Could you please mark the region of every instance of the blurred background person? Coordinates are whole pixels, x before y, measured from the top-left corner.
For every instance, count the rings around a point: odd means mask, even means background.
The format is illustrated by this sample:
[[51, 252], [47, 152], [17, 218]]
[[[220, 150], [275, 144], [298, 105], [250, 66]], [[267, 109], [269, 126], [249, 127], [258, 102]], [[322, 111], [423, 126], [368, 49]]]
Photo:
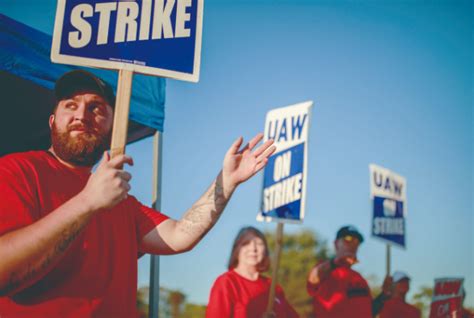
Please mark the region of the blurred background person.
[[[228, 265], [228, 271], [218, 277], [214, 283], [210, 293], [209, 301], [206, 313], [207, 318], [225, 318], [229, 317], [238, 318], [255, 318], [266, 317], [265, 312], [267, 307], [271, 283], [271, 279], [260, 274], [269, 269], [270, 263], [269, 252], [267, 242], [262, 232], [253, 227], [244, 227], [239, 232], [234, 241]], [[287, 301], [282, 288], [278, 284], [276, 288], [273, 312], [269, 317], [286, 317], [291, 318], [298, 317], [297, 313]]]
[[358, 262], [357, 253], [359, 246], [363, 241], [363, 235], [353, 226], [343, 226], [337, 233], [334, 243], [336, 255], [328, 261], [324, 261], [315, 265], [311, 270], [308, 276], [307, 283], [307, 290], [309, 294], [313, 299], [314, 313], [317, 318], [347, 318], [351, 317], [364, 318], [368, 318], [372, 317], [372, 300], [369, 287], [367, 281], [356, 271], [351, 268], [354, 264]]
[[374, 304], [380, 301], [381, 305], [375, 311], [375, 304], [374, 307], [374, 316], [380, 311], [380, 318], [421, 318], [421, 313], [419, 309], [412, 305], [406, 302], [406, 296], [410, 288], [410, 278], [406, 273], [399, 271], [395, 271], [391, 277], [386, 278], [385, 282], [392, 282], [392, 287], [390, 292], [384, 291], [381, 296], [379, 296], [374, 300]]

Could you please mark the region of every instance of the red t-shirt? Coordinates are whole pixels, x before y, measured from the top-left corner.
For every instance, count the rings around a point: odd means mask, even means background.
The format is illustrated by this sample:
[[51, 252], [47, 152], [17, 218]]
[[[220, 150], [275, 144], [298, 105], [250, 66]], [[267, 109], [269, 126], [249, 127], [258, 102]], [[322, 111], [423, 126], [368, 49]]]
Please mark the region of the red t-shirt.
[[399, 317], [408, 318], [421, 318], [421, 313], [419, 309], [412, 305], [407, 303], [400, 299], [396, 298], [393, 298], [388, 300], [384, 303], [383, 307], [380, 313], [380, 318], [401, 318]]
[[[206, 318], [260, 318], [265, 312], [268, 304], [268, 300], [271, 282], [271, 279], [260, 275], [256, 281], [250, 280], [239, 275], [234, 270], [230, 270], [217, 278], [211, 290], [209, 301], [206, 312]], [[299, 316], [287, 301], [284, 295], [283, 289], [277, 284], [275, 293], [274, 310], [277, 318], [281, 318], [285, 317], [292, 318]]]
[[[108, 211], [103, 211], [95, 215], [81, 233], [74, 241], [53, 269], [30, 287], [25, 288], [7, 297], [0, 297], [0, 317], [131, 317], [136, 316], [137, 263], [138, 245], [142, 238], [157, 225], [166, 220], [166, 216], [140, 204], [132, 195]], [[52, 155], [44, 151], [11, 154], [0, 159], [0, 235], [23, 227], [33, 223], [51, 212], [81, 191], [87, 183], [90, 173], [85, 169], [71, 169], [62, 164]]]
[[330, 272], [328, 277], [317, 285], [313, 285], [308, 282], [307, 287], [308, 292], [313, 298], [314, 312], [317, 318], [346, 318], [350, 317], [365, 318], [372, 318], [372, 310], [371, 306], [372, 300], [369, 287], [365, 279], [357, 272], [348, 267], [338, 267]]

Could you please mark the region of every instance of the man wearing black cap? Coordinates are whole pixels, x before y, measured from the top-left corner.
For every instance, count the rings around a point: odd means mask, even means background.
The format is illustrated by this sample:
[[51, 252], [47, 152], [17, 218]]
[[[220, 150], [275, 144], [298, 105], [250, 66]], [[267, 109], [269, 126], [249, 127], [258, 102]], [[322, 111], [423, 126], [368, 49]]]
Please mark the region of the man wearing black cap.
[[[236, 187], [264, 167], [275, 148], [270, 140], [254, 150], [262, 135], [258, 135], [241, 151], [242, 138], [236, 140], [225, 155], [222, 170], [206, 192], [184, 215], [180, 220], [176, 221], [139, 203], [129, 192], [131, 175], [120, 167], [133, 164], [133, 159], [125, 154], [110, 158], [106, 151], [109, 144], [113, 118], [114, 93], [109, 85], [89, 72], [73, 71], [58, 79], [55, 89], [57, 104], [49, 120], [52, 144], [48, 151], [34, 151], [7, 155], [0, 159], [0, 317], [136, 317], [137, 255], [141, 253], [166, 254], [180, 253], [192, 249], [217, 221]], [[102, 160], [93, 174], [90, 169], [102, 157]]]
[[307, 283], [307, 288], [308, 292], [313, 298], [314, 313], [317, 318], [346, 318], [350, 317], [365, 318], [369, 318], [372, 316], [371, 305], [372, 300], [369, 287], [366, 280], [357, 272], [351, 268], [357, 261], [357, 251], [359, 246], [363, 241], [363, 235], [353, 226], [344, 226], [338, 230], [334, 244], [336, 255], [328, 261], [322, 262], [313, 267], [308, 276]]

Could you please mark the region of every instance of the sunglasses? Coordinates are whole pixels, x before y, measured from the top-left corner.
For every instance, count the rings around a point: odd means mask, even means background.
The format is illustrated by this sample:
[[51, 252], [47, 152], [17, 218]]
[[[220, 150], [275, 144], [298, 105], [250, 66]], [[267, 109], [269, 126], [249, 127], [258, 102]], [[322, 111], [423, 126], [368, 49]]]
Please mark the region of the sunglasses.
[[360, 243], [359, 239], [356, 237], [348, 235], [345, 236], [341, 238], [345, 241], [345, 242], [350, 243], [354, 241], [357, 243]]

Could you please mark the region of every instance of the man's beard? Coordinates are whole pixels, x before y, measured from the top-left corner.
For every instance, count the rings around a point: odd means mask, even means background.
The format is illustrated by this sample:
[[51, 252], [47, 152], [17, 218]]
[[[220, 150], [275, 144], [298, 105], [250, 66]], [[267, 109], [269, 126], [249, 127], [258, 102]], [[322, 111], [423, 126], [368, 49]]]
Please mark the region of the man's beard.
[[85, 127], [86, 131], [74, 137], [71, 137], [70, 132], [77, 127], [76, 126], [68, 127], [65, 132], [59, 132], [54, 122], [53, 122], [51, 133], [51, 140], [54, 151], [57, 156], [63, 160], [76, 166], [91, 167], [99, 161], [103, 154], [103, 152], [109, 148], [111, 136], [110, 132], [102, 135], [98, 133], [93, 132]]

